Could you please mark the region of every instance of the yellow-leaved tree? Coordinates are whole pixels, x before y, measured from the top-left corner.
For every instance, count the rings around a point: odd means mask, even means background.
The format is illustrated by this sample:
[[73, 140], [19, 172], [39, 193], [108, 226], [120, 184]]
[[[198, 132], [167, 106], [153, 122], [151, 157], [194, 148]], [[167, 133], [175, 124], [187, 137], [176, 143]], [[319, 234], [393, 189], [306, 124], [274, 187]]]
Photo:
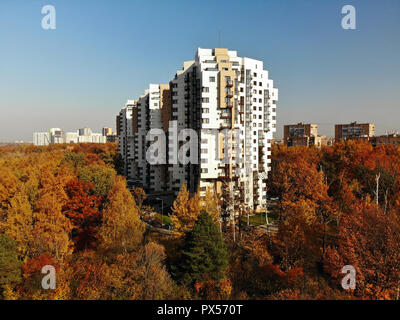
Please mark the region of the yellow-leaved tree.
[[205, 210], [210, 216], [214, 222], [218, 222], [218, 221], [220, 217], [220, 201], [217, 194], [211, 188], [207, 188], [205, 196], [201, 200], [201, 204], [202, 210]]
[[108, 202], [103, 212], [103, 223], [99, 232], [100, 244], [102, 248], [107, 251], [113, 251], [126, 253], [135, 250], [142, 240], [144, 229], [144, 224], [140, 221], [137, 207], [131, 194], [126, 187], [126, 183], [124, 178], [117, 176], [114, 184], [108, 194]]
[[206, 210], [215, 222], [217, 222], [220, 214], [220, 210], [218, 198], [216, 194], [211, 189], [207, 189], [205, 197], [201, 198], [198, 190], [191, 198], [189, 192], [185, 184], [183, 184], [177, 197], [173, 204], [172, 210], [173, 214], [171, 218], [177, 235], [182, 235], [193, 228], [194, 224], [202, 210]]
[[63, 184], [60, 177], [53, 174], [50, 170], [46, 170], [43, 174], [40, 181], [41, 187], [39, 198], [36, 204], [34, 215], [35, 222], [33, 229], [34, 241], [32, 249], [33, 255], [37, 256], [45, 254], [49, 254], [58, 262], [62, 263], [66, 257], [72, 253], [73, 249], [73, 244], [71, 238], [72, 225], [70, 221], [62, 212], [62, 208], [68, 198], [63, 188]]
[[18, 191], [12, 199], [11, 197], [9, 209], [7, 211], [7, 217], [4, 223], [2, 223], [2, 226], [5, 231], [5, 233], [16, 241], [18, 253], [21, 258], [24, 262], [29, 255], [30, 247], [34, 241], [33, 230], [33, 222], [34, 222], [32, 208], [29, 202], [28, 197], [25, 192], [23, 187], [22, 190]]

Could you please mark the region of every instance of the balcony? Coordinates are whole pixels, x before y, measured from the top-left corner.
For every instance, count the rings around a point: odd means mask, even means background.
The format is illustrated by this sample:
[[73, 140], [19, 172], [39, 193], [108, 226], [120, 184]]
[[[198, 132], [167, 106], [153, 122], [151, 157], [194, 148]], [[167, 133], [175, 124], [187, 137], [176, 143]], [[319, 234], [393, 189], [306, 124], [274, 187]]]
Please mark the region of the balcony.
[[226, 87], [232, 87], [233, 85], [233, 81], [231, 80], [227, 80], [226, 83]]
[[232, 116], [233, 115], [229, 112], [222, 112], [220, 116], [221, 119], [230, 119]]
[[224, 123], [221, 124], [219, 129], [221, 130], [226, 129], [230, 129], [232, 128], [232, 124], [224, 122]]
[[229, 108], [233, 108], [233, 102], [231, 101], [226, 101], [226, 107]]
[[225, 91], [227, 99], [228, 98], [232, 98], [233, 96], [233, 91], [231, 90], [226, 90], [228, 91]]

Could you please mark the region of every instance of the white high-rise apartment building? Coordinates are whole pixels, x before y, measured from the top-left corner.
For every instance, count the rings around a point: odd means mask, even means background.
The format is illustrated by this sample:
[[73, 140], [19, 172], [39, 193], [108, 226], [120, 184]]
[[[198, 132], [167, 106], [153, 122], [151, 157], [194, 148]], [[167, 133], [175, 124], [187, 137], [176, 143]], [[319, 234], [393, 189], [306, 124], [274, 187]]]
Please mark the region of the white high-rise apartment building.
[[117, 134], [119, 138], [119, 142], [118, 147], [119, 153], [124, 160], [124, 175], [131, 179], [133, 178], [132, 168], [134, 164], [134, 146], [133, 131], [132, 124], [133, 126], [132, 117], [132, 109], [136, 107], [137, 101], [133, 100], [128, 100], [125, 105], [122, 109], [117, 117], [116, 122]]
[[128, 100], [128, 101], [117, 117], [117, 134], [119, 138], [119, 152], [124, 160], [125, 164], [125, 174], [128, 179], [137, 181], [146, 189], [152, 191], [165, 191], [169, 189], [168, 176], [167, 178], [168, 168], [167, 162], [163, 163], [152, 165], [147, 161], [146, 152], [152, 142], [146, 139], [147, 135], [151, 129], [159, 129], [165, 131], [168, 127], [170, 104], [169, 85], [150, 84], [149, 89], [145, 90], [144, 94], [140, 96], [138, 100]]
[[37, 146], [46, 146], [50, 144], [50, 133], [48, 132], [34, 132], [33, 135], [33, 144]]
[[[198, 49], [194, 61], [184, 62], [182, 70], [178, 71], [167, 89], [170, 104], [157, 105], [157, 87], [152, 87], [138, 100], [138, 116], [139, 130], [143, 130], [138, 137], [139, 159], [135, 162], [141, 170], [137, 170], [137, 178], [151, 191], [156, 191], [157, 180], [162, 182], [167, 190], [172, 190], [177, 194], [182, 184], [186, 184], [192, 193], [199, 189], [202, 196], [209, 187], [218, 193], [232, 205], [239, 204], [251, 209], [262, 209], [266, 203], [266, 181], [270, 168], [271, 140], [276, 129], [276, 102], [278, 98], [278, 92], [263, 65], [262, 61], [237, 56], [237, 52], [221, 48], [215, 49]], [[147, 149], [145, 135], [150, 129], [161, 128], [166, 132], [168, 141], [175, 140], [168, 121], [176, 121], [178, 132], [188, 128], [195, 130], [198, 136], [198, 162], [185, 165], [171, 161], [178, 154], [174, 147], [167, 148], [168, 172], [163, 171], [165, 167], [146, 166], [144, 155]], [[145, 116], [150, 121], [144, 121]], [[179, 142], [179, 148], [183, 142]]]

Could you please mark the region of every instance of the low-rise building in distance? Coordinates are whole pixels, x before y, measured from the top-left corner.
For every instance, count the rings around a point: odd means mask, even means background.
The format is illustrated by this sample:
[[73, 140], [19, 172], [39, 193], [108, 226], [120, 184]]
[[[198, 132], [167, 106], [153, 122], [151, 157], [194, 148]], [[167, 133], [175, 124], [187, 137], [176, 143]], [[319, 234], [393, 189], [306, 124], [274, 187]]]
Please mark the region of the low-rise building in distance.
[[335, 124], [335, 141], [338, 142], [342, 140], [357, 139], [361, 138], [365, 140], [369, 141], [369, 138], [374, 137], [375, 133], [375, 128], [374, 124], [370, 123], [366, 123], [360, 124], [356, 122], [353, 122], [349, 124]]
[[318, 124], [305, 124], [300, 122], [300, 123], [292, 125], [284, 125], [284, 144], [289, 147], [294, 146], [315, 146], [320, 147], [323, 145], [328, 145], [328, 139], [324, 136], [318, 136]]
[[73, 143], [106, 143], [108, 138], [101, 133], [93, 133], [90, 128], [81, 128], [74, 132], [66, 132], [59, 128], [51, 128], [49, 132], [33, 132], [33, 144], [37, 146], [44, 146], [52, 144]]

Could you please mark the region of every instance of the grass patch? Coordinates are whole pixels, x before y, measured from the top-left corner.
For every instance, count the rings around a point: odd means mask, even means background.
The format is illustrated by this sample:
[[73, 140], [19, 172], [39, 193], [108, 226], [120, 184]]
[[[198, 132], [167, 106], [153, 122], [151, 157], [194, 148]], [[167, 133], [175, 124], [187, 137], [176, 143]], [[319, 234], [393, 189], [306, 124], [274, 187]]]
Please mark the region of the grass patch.
[[[163, 225], [173, 225], [172, 220], [169, 216], [165, 215], [162, 216], [163, 220]], [[155, 214], [155, 220], [161, 222], [161, 215], [162, 214], [159, 213]]]
[[[265, 213], [256, 213], [258, 214], [250, 215], [249, 217], [249, 221], [250, 225], [258, 226], [260, 225], [264, 225], [266, 224], [266, 220]], [[269, 212], [268, 215], [268, 220], [269, 224], [271, 224], [275, 222], [277, 218], [277, 214], [273, 212]], [[246, 217], [248, 216], [242, 216], [241, 218], [241, 222], [243, 225], [247, 225], [248, 218]]]

